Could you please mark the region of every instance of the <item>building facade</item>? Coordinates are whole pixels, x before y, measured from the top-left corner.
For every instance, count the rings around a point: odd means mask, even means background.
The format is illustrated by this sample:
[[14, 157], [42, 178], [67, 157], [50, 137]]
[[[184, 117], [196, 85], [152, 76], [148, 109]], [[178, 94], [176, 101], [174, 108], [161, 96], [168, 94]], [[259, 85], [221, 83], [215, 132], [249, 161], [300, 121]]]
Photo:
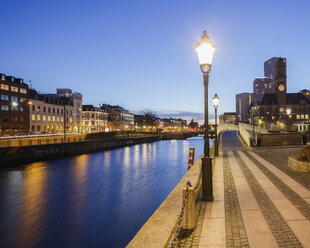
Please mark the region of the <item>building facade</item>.
[[106, 104], [101, 105], [101, 107], [104, 111], [108, 113], [108, 119], [110, 123], [110, 127], [112, 130], [110, 131], [133, 131], [135, 127], [134, 124], [134, 114], [132, 113], [120, 106], [114, 106]]
[[237, 124], [241, 122], [242, 123], [247, 123], [248, 121], [248, 112], [250, 104], [254, 101], [252, 93], [241, 93], [236, 95], [236, 122]]
[[5, 74], [0, 74], [0, 130], [0, 136], [20, 134], [21, 135], [28, 134], [29, 130], [29, 117], [28, 94], [28, 85], [23, 82], [23, 79], [10, 76], [6, 76]]
[[309, 128], [307, 124], [310, 120], [309, 118], [310, 114], [310, 99], [307, 98], [307, 91], [303, 91], [298, 93], [287, 93], [286, 59], [284, 58], [275, 57], [264, 62], [265, 76], [273, 77], [274, 87], [274, 93], [266, 93], [261, 95], [251, 104], [250, 111], [254, 124], [264, 127], [272, 131], [285, 130], [287, 131], [298, 130], [298, 126], [302, 126]]
[[68, 88], [58, 88], [57, 91], [57, 95], [66, 97], [70, 99], [73, 104], [74, 108], [73, 114], [74, 132], [79, 133], [81, 132], [82, 126], [82, 99], [83, 97], [81, 93], [75, 92]]
[[219, 117], [219, 120], [220, 124], [227, 123], [232, 124], [236, 124], [236, 112], [224, 112], [224, 114]]
[[69, 98], [51, 94], [40, 94], [35, 90], [29, 88], [29, 109], [30, 131], [32, 134], [57, 133], [64, 133], [64, 129], [68, 133], [74, 133], [74, 123], [73, 118], [74, 108], [73, 104]]
[[83, 105], [82, 120], [82, 130], [81, 128], [82, 133], [89, 133], [104, 132], [109, 131], [108, 122], [108, 113], [106, 113], [103, 109], [98, 106], [90, 105]]

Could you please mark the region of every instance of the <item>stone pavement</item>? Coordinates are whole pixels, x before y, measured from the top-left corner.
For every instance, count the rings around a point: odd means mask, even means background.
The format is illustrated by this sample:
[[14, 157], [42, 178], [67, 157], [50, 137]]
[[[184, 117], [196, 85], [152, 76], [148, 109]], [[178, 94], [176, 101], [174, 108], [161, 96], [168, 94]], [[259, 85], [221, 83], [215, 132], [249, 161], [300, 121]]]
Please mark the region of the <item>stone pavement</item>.
[[[220, 151], [220, 156], [215, 159], [213, 180], [214, 188], [214, 201], [205, 203], [207, 209], [203, 212], [201, 232], [198, 238], [200, 242], [195, 242], [192, 247], [306, 247], [310, 247], [310, 176], [300, 173], [292, 172], [287, 166], [285, 149], [290, 148], [284, 148], [260, 150], [249, 150], [237, 145], [237, 140], [224, 141], [224, 145]], [[298, 152], [298, 146], [292, 153]], [[229, 147], [229, 142], [234, 145]]]

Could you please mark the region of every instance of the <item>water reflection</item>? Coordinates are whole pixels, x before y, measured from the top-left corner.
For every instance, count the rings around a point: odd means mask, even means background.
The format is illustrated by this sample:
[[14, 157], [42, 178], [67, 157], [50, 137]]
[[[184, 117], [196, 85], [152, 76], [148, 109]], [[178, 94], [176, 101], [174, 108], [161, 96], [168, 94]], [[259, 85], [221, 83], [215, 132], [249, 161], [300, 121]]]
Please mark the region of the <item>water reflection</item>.
[[189, 147], [196, 147], [196, 160], [202, 152], [203, 139], [190, 139], [185, 141], [181, 140], [168, 140], [122, 148], [96, 153], [42, 163], [35, 163], [27, 166], [19, 171], [0, 171], [0, 199], [4, 199], [0, 204], [0, 247], [113, 247], [124, 247], [132, 238], [167, 196], [187, 171], [187, 167]]

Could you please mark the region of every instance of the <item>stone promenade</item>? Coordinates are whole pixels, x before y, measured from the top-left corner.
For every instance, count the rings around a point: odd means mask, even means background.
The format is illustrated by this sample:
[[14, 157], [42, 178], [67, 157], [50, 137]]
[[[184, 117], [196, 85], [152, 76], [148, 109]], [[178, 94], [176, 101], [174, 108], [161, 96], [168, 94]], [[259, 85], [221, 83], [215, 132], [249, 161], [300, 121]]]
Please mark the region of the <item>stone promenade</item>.
[[262, 149], [252, 150], [244, 148], [235, 132], [224, 132], [222, 139], [222, 146], [219, 157], [215, 160], [213, 180], [214, 184], [214, 201], [205, 203], [206, 208], [201, 219], [201, 231], [198, 237], [199, 241], [191, 247], [310, 247], [310, 175], [292, 171], [287, 167], [287, 156], [298, 152], [302, 147], [290, 148]]

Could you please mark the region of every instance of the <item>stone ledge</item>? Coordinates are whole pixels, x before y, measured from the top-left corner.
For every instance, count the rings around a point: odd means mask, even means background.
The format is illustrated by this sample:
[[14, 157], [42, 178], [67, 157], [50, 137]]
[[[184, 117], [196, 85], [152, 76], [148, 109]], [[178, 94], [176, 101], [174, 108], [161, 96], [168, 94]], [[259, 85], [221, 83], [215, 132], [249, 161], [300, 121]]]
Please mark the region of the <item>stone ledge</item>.
[[292, 170], [302, 172], [310, 173], [310, 162], [306, 162], [298, 160], [297, 159], [297, 158], [293, 156], [289, 156], [288, 165]]

